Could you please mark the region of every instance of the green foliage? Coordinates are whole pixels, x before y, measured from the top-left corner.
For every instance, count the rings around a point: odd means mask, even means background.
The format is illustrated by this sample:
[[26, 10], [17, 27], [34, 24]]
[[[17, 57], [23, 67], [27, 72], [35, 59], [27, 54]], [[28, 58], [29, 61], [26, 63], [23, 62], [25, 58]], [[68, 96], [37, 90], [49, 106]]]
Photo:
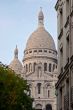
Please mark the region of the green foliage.
[[14, 73], [15, 72], [10, 69], [3, 66], [0, 66], [0, 110], [32, 110], [32, 99], [28, 96], [26, 96], [28, 95], [24, 93], [24, 90], [29, 91], [29, 88], [27, 84], [27, 81], [23, 80], [23, 78], [21, 78]]

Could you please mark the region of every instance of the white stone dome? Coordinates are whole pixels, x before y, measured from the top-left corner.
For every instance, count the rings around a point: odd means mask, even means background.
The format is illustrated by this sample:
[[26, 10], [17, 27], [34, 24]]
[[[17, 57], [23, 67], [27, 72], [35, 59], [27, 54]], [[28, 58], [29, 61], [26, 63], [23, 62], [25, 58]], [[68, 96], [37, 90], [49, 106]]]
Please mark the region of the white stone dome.
[[56, 50], [54, 41], [51, 35], [45, 30], [44, 23], [44, 15], [42, 11], [42, 8], [41, 8], [39, 13], [38, 16], [38, 27], [30, 36], [27, 42], [26, 46], [26, 50], [31, 49], [32, 49], [38, 48], [39, 50], [39, 48], [46, 49]]
[[38, 29], [32, 33], [27, 42], [26, 46], [26, 50], [29, 49], [41, 48], [46, 49], [56, 50], [54, 41], [50, 34], [46, 31], [44, 27], [38, 27]]
[[14, 58], [10, 64], [9, 67], [10, 68], [16, 72], [17, 74], [21, 74], [22, 73], [22, 69], [23, 69], [22, 65], [18, 58], [18, 50], [17, 45], [14, 51]]

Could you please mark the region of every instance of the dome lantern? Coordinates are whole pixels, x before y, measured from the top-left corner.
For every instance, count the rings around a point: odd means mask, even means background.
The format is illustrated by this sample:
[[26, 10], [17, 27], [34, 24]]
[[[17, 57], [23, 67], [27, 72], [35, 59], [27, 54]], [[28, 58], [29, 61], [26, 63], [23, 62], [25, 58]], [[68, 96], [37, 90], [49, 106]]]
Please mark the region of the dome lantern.
[[40, 10], [38, 16], [38, 26], [43, 26], [44, 24], [44, 15], [42, 9], [42, 7], [40, 7]]
[[17, 58], [18, 60], [18, 49], [16, 44], [16, 47], [14, 51], [14, 58]]

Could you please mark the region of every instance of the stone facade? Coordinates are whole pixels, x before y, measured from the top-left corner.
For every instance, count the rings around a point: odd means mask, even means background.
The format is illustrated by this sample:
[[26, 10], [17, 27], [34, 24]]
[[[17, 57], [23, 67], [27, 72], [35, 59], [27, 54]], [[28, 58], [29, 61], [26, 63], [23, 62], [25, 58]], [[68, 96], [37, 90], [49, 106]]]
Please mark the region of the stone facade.
[[57, 93], [57, 110], [73, 110], [73, 69], [72, 71], [73, 65], [73, 0], [57, 0], [56, 6], [55, 6], [57, 13], [57, 19], [58, 35], [58, 76], [59, 74], [58, 79], [58, 81], [56, 85]]
[[23, 64], [24, 71], [22, 73], [22, 77], [27, 80], [28, 83], [30, 88], [30, 92], [29, 92], [31, 97], [34, 98], [33, 108], [34, 106], [36, 110], [56, 110], [56, 101], [55, 88], [55, 84], [57, 81], [57, 52], [56, 50], [54, 41], [51, 35], [45, 30], [44, 23], [44, 15], [41, 9], [38, 16], [38, 26], [36, 30], [32, 33], [27, 42], [26, 47], [24, 51]]

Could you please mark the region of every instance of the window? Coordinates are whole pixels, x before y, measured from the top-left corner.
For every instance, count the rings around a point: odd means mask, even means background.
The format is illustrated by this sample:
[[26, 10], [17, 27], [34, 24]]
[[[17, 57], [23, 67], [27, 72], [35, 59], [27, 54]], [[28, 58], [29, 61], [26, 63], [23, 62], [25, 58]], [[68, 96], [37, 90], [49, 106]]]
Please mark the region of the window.
[[66, 81], [66, 92], [69, 93], [69, 78], [67, 78]]
[[52, 53], [50, 50], [49, 53]]
[[47, 71], [47, 63], [44, 63], [44, 71]]
[[47, 52], [47, 50], [44, 50], [44, 52]]
[[53, 64], [53, 72], [55, 68], [55, 64]]
[[48, 98], [50, 95], [50, 91], [48, 89]]
[[68, 63], [69, 53], [69, 34], [66, 39], [66, 55], [67, 61]]
[[25, 65], [24, 68], [25, 70]]
[[60, 98], [59, 97], [61, 107], [62, 105], [62, 86], [59, 91], [59, 96]]
[[46, 106], [46, 110], [52, 110], [52, 105], [51, 104], [47, 104]]
[[37, 50], [34, 50], [34, 52], [37, 52]]
[[63, 43], [60, 49], [60, 66], [61, 68], [59, 69], [63, 68]]
[[39, 52], [42, 52], [42, 50], [39, 50]]
[[32, 64], [30, 62], [29, 67], [29, 72], [33, 71], [32, 70]]
[[73, 0], [71, 0], [71, 5], [72, 9], [71, 12], [73, 9]]
[[51, 72], [51, 62], [49, 65], [49, 72]]
[[26, 63], [26, 72], [28, 72], [28, 65]]
[[32, 51], [29, 51], [29, 53], [32, 53]]
[[34, 71], [35, 73], [36, 64], [35, 62], [34, 65]]
[[69, 15], [69, 0], [66, 0], [66, 17], [70, 16]]
[[41, 92], [41, 83], [39, 83], [37, 84], [38, 90], [38, 94], [42, 93]]
[[61, 7], [60, 12], [60, 30], [62, 30], [63, 26], [63, 9]]

